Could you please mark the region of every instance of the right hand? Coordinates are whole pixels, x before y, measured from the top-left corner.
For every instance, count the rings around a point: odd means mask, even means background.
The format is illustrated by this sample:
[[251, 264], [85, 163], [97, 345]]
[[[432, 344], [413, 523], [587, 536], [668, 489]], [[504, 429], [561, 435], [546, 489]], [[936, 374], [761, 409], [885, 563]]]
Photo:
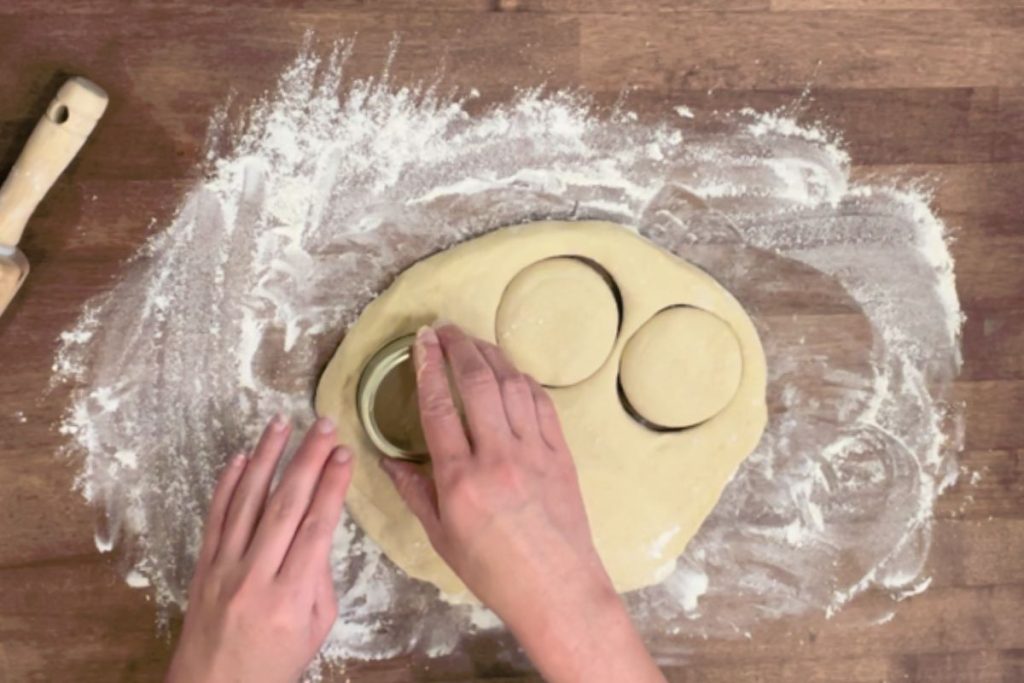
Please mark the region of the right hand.
[[[553, 401], [535, 381], [515, 369], [495, 345], [468, 337], [454, 325], [435, 330], [425, 327], [418, 332], [414, 353], [422, 427], [431, 458], [433, 477], [423, 465], [382, 458], [380, 463], [423, 526], [433, 546], [471, 591], [509, 626], [543, 674], [557, 681], [664, 681], [633, 628], [594, 547], [572, 456], [565, 441]], [[446, 358], [463, 404], [468, 431], [464, 427], [449, 388], [445, 364]]]
[[[588, 582], [600, 590], [612, 587], [594, 548], [571, 454], [564, 439], [554, 405], [545, 391], [531, 378], [515, 370], [496, 346], [469, 337], [452, 325], [438, 329], [424, 328], [417, 336], [414, 353], [422, 426], [433, 464], [433, 479], [422, 466], [384, 458], [380, 463], [392, 477], [400, 494], [421, 522], [434, 548], [479, 599], [503, 617], [513, 617], [525, 591], [546, 593], [558, 591], [561, 581]], [[464, 428], [450, 391], [445, 366], [446, 355], [464, 406], [469, 433]]]

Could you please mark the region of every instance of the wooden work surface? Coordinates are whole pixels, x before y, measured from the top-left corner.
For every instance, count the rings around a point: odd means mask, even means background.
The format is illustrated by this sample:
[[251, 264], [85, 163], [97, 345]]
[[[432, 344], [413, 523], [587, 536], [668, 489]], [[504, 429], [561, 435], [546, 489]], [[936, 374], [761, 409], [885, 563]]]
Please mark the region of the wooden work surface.
[[[954, 228], [957, 286], [967, 317], [964, 338], [965, 365], [956, 393], [967, 405], [965, 471], [982, 473], [974, 486], [965, 478], [939, 500], [927, 591], [895, 605], [895, 618], [881, 626], [857, 626], [865, 601], [857, 601], [837, 617], [764, 624], [749, 640], [693, 642], [691, 660], [668, 671], [672, 681], [1024, 681], [1024, 79], [1024, 4], [1019, 0], [525, 0], [309, 0], [302, 2], [35, 0], [8, 0], [0, 4], [0, 174], [6, 173], [60, 81], [68, 74], [84, 74], [108, 88], [113, 103], [93, 139], [35, 214], [23, 246], [35, 270], [0, 328], [0, 681], [159, 681], [171, 646], [154, 628], [154, 608], [145, 591], [128, 589], [116, 569], [116, 555], [99, 555], [92, 542], [95, 514], [71, 489], [75, 469], [53, 455], [62, 441], [55, 429], [67, 395], [48, 389], [55, 344], [89, 297], [108, 289], [152, 228], [167, 219], [199, 165], [209, 118], [230, 92], [249, 99], [272, 86], [310, 28], [324, 39], [357, 35], [354, 75], [379, 74], [394, 32], [403, 42], [392, 72], [401, 83], [433, 76], [443, 64], [446, 83], [479, 88], [484, 103], [503, 100], [523, 85], [579, 86], [609, 104], [630, 87], [629, 103], [643, 116], [683, 102], [697, 113], [747, 106], [770, 108], [793, 101], [810, 85], [804, 116], [843, 129], [858, 175], [926, 176], [936, 182], [936, 211]], [[339, 681], [455, 680], [442, 663], [399, 660], [351, 666]], [[516, 681], [517, 672], [485, 664], [487, 657], [469, 650], [459, 665], [476, 662], [477, 677]]]

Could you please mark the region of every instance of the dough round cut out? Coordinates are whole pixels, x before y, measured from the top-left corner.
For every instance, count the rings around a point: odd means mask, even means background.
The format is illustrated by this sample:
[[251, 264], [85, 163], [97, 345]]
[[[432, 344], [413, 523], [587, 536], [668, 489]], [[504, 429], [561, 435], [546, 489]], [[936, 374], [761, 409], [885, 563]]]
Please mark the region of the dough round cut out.
[[532, 376], [543, 385], [551, 387], [567, 386], [583, 381], [597, 370], [608, 357], [616, 340], [619, 318], [618, 305], [609, 284], [597, 269], [576, 258], [552, 258], [531, 265], [515, 276], [504, 292], [496, 314], [495, 334], [498, 344], [516, 367]]
[[726, 406], [738, 390], [742, 372], [742, 353], [739, 342], [728, 323], [711, 313], [694, 307], [675, 306], [661, 311], [643, 325], [625, 344], [620, 362], [620, 384], [630, 407], [640, 418], [654, 426], [666, 428], [684, 428], [699, 424], [711, 418]]
[[[597, 264], [615, 284], [621, 306], [617, 334], [604, 361], [581, 382], [549, 389], [573, 454], [595, 545], [618, 591], [629, 591], [666, 579], [744, 457], [756, 447], [766, 421], [766, 372], [764, 354], [754, 326], [737, 300], [707, 273], [658, 247], [628, 229], [606, 222], [542, 222], [500, 229], [424, 259], [399, 275], [388, 289], [367, 306], [348, 331], [322, 376], [316, 394], [317, 413], [334, 419], [357, 460], [347, 500], [348, 510], [365, 532], [399, 568], [412, 577], [433, 583], [450, 602], [474, 602], [473, 596], [433, 550], [424, 531], [375, 461], [381, 457], [362, 427], [357, 408], [357, 390], [364, 365], [386, 344], [440, 318], [453, 321], [475, 336], [496, 344], [497, 314], [510, 283], [536, 264], [571, 257]], [[740, 381], [731, 398], [712, 417], [689, 429], [667, 432], [648, 429], [627, 412], [619, 396], [619, 375], [624, 348], [650, 320], [674, 306], [689, 306], [710, 313], [730, 326], [742, 356]], [[552, 348], [570, 344], [573, 340], [550, 339]]]

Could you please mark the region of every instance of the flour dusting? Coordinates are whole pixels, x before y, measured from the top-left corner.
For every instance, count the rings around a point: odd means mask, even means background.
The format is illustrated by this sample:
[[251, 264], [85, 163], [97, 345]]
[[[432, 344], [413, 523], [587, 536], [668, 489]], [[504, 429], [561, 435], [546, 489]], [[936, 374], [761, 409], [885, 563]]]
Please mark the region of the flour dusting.
[[[104, 551], [123, 544], [129, 585], [151, 588], [162, 610], [183, 606], [208, 500], [226, 458], [253, 443], [268, 416], [281, 410], [308, 426], [317, 375], [360, 310], [403, 269], [431, 253], [498, 227], [538, 219], [604, 219], [629, 225], [657, 244], [703, 267], [737, 295], [757, 324], [768, 356], [770, 423], [758, 449], [746, 460], [682, 558], [668, 561], [664, 583], [627, 595], [629, 608], [663, 660], [682, 654], [686, 637], [736, 637], [769, 620], [811, 612], [833, 614], [866, 590], [881, 591], [897, 598], [925, 589], [934, 500], [957, 477], [960, 411], [946, 401], [948, 385], [959, 369], [960, 312], [943, 224], [930, 211], [928, 194], [910, 187], [853, 183], [847, 156], [834, 134], [777, 113], [738, 111], [705, 120], [681, 103], [667, 103], [661, 125], [644, 124], [625, 107], [601, 110], [576, 93], [527, 91], [476, 116], [466, 111], [476, 92], [461, 96], [344, 77], [346, 46], [325, 57], [306, 47], [269, 96], [252, 104], [243, 120], [227, 109], [215, 115], [204, 174], [184, 196], [173, 218], [150, 238], [110, 292], [91, 301], [75, 327], [63, 334], [54, 374], [74, 387], [62, 429], [81, 468], [77, 486], [103, 513], [95, 544]], [[384, 658], [407, 652], [441, 655], [455, 650], [464, 634], [500, 626], [483, 610], [445, 604], [433, 588], [405, 577], [349, 519], [337, 531], [332, 559], [341, 612], [322, 654], [326, 658]]]

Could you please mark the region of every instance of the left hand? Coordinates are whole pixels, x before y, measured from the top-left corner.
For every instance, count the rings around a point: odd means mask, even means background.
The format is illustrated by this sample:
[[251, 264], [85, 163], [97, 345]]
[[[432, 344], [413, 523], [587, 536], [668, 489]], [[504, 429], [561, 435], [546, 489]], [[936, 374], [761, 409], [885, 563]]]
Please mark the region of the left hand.
[[275, 490], [270, 492], [271, 480], [291, 431], [286, 419], [279, 415], [269, 424], [250, 458], [236, 456], [223, 472], [214, 493], [192, 583], [183, 630], [166, 679], [168, 683], [244, 681], [248, 683], [281, 683], [297, 681], [320, 647], [336, 618], [337, 604], [329, 562], [331, 545], [352, 473], [351, 452], [337, 445], [336, 429], [328, 419], [320, 419], [311, 428]]

